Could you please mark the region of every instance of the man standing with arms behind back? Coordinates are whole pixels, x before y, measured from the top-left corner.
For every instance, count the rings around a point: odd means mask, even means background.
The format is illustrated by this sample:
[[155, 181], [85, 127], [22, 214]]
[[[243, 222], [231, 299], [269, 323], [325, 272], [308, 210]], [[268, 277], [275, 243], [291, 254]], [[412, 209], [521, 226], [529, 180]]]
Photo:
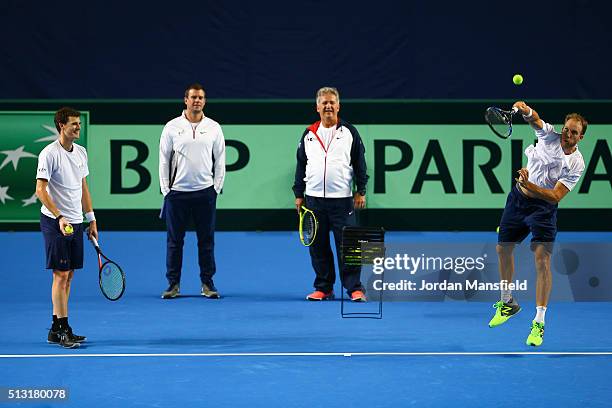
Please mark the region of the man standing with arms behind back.
[[185, 233], [189, 222], [193, 216], [197, 235], [201, 286], [201, 296], [217, 300], [220, 296], [213, 282], [216, 266], [214, 255], [214, 235], [216, 216], [216, 199], [223, 186], [225, 174], [225, 143], [220, 124], [204, 115], [203, 110], [206, 102], [204, 88], [195, 82], [186, 89], [184, 97], [186, 108], [180, 116], [168, 122], [163, 129], [160, 140], [159, 167], [160, 185], [164, 200], [162, 215], [165, 219], [167, 227], [167, 239], [166, 276], [169, 286], [162, 294], [163, 299], [174, 298], [179, 295]]
[[[316, 97], [316, 109], [321, 119], [305, 130], [298, 146], [294, 187], [295, 204], [299, 214], [302, 204], [313, 211], [319, 223], [319, 231], [313, 243], [309, 248], [312, 264], [316, 274], [314, 285], [315, 291], [307, 296], [307, 300], [320, 301], [334, 298], [333, 288], [335, 281], [335, 271], [333, 255], [330, 245], [330, 230], [333, 231], [337, 254], [341, 280], [351, 299], [356, 302], [366, 302], [365, 291], [360, 281], [360, 268], [346, 266], [341, 261], [342, 230], [344, 226], [356, 225], [355, 210], [365, 208], [365, 196], [368, 177], [366, 172], [365, 149], [357, 129], [339, 118], [338, 114], [340, 109], [339, 94], [335, 88], [325, 87], [318, 90]], [[352, 192], [354, 183], [357, 191]]]
[[53, 308], [53, 322], [48, 334], [48, 342], [67, 348], [78, 347], [87, 337], [74, 334], [68, 322], [68, 302], [74, 270], [83, 268], [83, 209], [89, 223], [89, 235], [98, 238], [97, 228], [91, 198], [86, 181], [88, 173], [88, 158], [85, 148], [75, 143], [80, 137], [81, 124], [79, 111], [65, 107], [58, 110], [55, 114], [54, 122], [59, 134], [59, 138], [44, 148], [39, 155], [37, 172], [36, 195], [42, 203], [40, 221], [41, 230], [44, 238], [46, 251], [46, 267], [53, 270], [52, 298]]

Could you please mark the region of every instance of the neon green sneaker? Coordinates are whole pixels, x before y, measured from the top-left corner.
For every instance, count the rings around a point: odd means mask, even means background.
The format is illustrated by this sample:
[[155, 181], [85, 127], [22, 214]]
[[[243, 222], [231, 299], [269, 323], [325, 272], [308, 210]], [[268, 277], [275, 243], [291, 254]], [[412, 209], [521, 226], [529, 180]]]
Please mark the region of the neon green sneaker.
[[511, 317], [521, 311], [521, 307], [516, 303], [505, 303], [500, 300], [492, 306], [497, 309], [494, 317], [490, 321], [488, 326], [492, 328], [500, 325], [504, 323]]
[[533, 320], [531, 331], [526, 341], [526, 344], [532, 346], [539, 346], [543, 343], [544, 329], [544, 323], [539, 323]]

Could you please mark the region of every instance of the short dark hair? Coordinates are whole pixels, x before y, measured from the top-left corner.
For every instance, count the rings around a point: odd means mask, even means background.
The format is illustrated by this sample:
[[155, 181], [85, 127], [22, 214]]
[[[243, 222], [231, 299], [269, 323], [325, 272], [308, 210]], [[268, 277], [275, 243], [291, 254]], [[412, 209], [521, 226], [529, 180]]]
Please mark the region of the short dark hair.
[[54, 120], [55, 126], [58, 132], [60, 132], [60, 124], [64, 124], [64, 125], [68, 123], [68, 117], [80, 117], [81, 113], [73, 108], [67, 107], [62, 107], [55, 113]]
[[198, 83], [193, 83], [186, 88], [185, 93], [185, 97], [188, 97], [189, 91], [193, 89], [194, 90], [201, 90], [205, 92], [205, 91], [202, 85]]
[[580, 122], [582, 126], [582, 135], [586, 134], [586, 132], [588, 124], [587, 120], [581, 115], [577, 113], [570, 113], [568, 114], [567, 114], [564, 121], [564, 125], [568, 120], [573, 119]]

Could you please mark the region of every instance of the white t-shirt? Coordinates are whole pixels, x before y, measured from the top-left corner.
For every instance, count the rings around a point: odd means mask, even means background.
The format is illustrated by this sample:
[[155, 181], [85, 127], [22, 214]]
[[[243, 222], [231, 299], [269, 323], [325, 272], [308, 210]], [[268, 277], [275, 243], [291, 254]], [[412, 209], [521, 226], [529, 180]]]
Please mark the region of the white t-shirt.
[[[38, 166], [36, 178], [48, 180], [47, 192], [63, 216], [71, 223], [79, 224], [83, 222], [82, 201], [82, 180], [89, 174], [87, 162], [88, 160], [85, 148], [77, 144], [73, 144], [73, 149], [70, 153], [64, 149], [58, 139], [44, 148], [38, 156]], [[42, 213], [52, 218], [56, 217], [44, 205], [40, 208]]]
[[323, 124], [321, 124], [321, 126], [317, 129], [317, 133], [321, 139], [327, 149], [329, 147], [330, 143], [336, 132], [336, 124], [331, 127], [327, 128], [323, 126]]
[[561, 146], [561, 134], [556, 132], [552, 125], [544, 122], [544, 127], [540, 130], [536, 130], [535, 133], [538, 138], [538, 144], [528, 146], [525, 153], [528, 158], [527, 168], [529, 173], [529, 181], [543, 188], [549, 189], [553, 189], [557, 182], [560, 182], [567, 187], [570, 191], [575, 187], [585, 168], [584, 159], [577, 146], [573, 153], [566, 155]]

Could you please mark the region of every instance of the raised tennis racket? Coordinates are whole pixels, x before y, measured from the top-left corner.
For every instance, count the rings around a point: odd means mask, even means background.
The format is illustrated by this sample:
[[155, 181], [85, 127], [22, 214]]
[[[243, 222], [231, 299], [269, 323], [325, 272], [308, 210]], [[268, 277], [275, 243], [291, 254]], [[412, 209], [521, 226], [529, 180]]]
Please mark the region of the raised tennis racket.
[[125, 275], [119, 265], [112, 261], [103, 254], [96, 239], [91, 236], [91, 240], [98, 255], [99, 267], [99, 285], [102, 293], [108, 300], [115, 301], [121, 298], [125, 290]]
[[509, 111], [506, 111], [496, 107], [489, 107], [486, 109], [485, 118], [486, 122], [494, 133], [501, 138], [506, 139], [510, 137], [512, 133], [512, 120], [514, 115], [518, 112], [518, 108], [514, 107]]
[[301, 243], [305, 246], [310, 246], [315, 240], [318, 228], [318, 222], [313, 211], [303, 205], [300, 207], [299, 234]]

